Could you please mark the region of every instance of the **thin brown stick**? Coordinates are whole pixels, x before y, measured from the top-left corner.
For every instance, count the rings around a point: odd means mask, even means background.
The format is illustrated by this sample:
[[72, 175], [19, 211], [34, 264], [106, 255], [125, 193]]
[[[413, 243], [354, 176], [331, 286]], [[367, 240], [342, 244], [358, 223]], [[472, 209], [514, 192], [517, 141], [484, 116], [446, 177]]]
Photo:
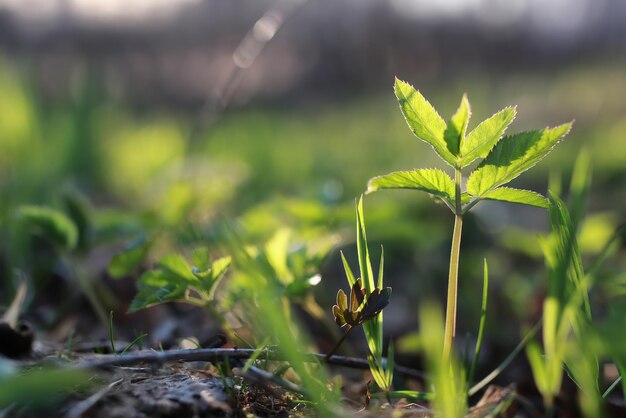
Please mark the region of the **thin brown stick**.
[[[205, 349], [171, 350], [167, 351], [144, 351], [128, 353], [124, 355], [102, 355], [97, 358], [85, 360], [74, 367], [81, 369], [108, 369], [114, 367], [130, 366], [142, 363], [159, 364], [180, 361], [187, 362], [200, 361], [217, 362], [226, 359], [235, 359], [244, 360], [249, 358], [258, 351], [254, 349], [220, 348], [207, 348]], [[329, 360], [325, 354], [315, 353], [306, 353], [304, 361], [326, 363], [338, 366], [366, 370], [370, 368], [366, 359], [333, 355]], [[399, 375], [423, 381], [426, 375], [418, 370], [396, 365], [395, 370]], [[271, 349], [265, 351], [260, 355], [265, 359], [275, 361], [287, 361], [287, 356], [279, 350]]]
[[326, 356], [326, 361], [328, 361], [334, 354], [339, 348], [354, 328], [353, 326], [348, 325], [348, 327], [344, 333], [338, 341], [334, 347]]

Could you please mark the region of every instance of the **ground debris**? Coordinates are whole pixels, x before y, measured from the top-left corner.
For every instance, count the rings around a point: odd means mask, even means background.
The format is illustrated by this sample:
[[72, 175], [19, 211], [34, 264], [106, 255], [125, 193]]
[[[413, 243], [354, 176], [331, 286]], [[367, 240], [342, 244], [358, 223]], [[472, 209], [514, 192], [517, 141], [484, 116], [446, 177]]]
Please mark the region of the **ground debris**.
[[515, 398], [515, 390], [513, 386], [502, 387], [494, 385], [490, 385], [486, 390], [484, 394], [477, 404], [470, 409], [467, 418], [478, 418], [495, 416], [499, 416], [505, 413]]
[[[65, 417], [116, 418], [135, 418], [160, 417], [174, 418], [228, 417], [233, 416], [232, 409], [229, 404], [229, 396], [224, 386], [222, 378], [216, 377], [198, 377], [186, 374], [174, 374], [167, 376], [143, 376], [125, 377], [121, 382], [101, 396], [87, 409], [82, 410], [84, 404], [79, 402], [71, 407]], [[81, 409], [79, 416], [75, 414], [76, 409]]]

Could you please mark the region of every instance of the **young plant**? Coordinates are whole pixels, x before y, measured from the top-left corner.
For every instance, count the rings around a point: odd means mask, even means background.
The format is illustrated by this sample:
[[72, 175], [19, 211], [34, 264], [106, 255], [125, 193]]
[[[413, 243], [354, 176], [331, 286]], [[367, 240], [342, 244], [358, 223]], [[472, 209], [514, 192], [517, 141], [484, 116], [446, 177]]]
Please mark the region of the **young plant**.
[[174, 253], [162, 257], [157, 263], [155, 268], [146, 272], [139, 278], [138, 285], [139, 290], [128, 311], [133, 312], [158, 304], [170, 302], [184, 302], [200, 306], [212, 307], [214, 300], [214, 291], [231, 264], [231, 257], [223, 257], [214, 261], [210, 260], [207, 249], [201, 247], [193, 251], [194, 267], [190, 266], [183, 256]]
[[[420, 169], [396, 172], [369, 179], [367, 193], [383, 189], [412, 189], [426, 192], [443, 202], [452, 212], [455, 218], [449, 267], [448, 289], [443, 352], [444, 358], [450, 358], [455, 332], [459, 260], [463, 215], [482, 200], [492, 200], [516, 203], [546, 208], [548, 200], [538, 193], [503, 186], [536, 164], [570, 131], [571, 122], [559, 126], [502, 137], [509, 124], [515, 119], [516, 111], [514, 107], [507, 107], [481, 123], [471, 132], [467, 133], [471, 110], [467, 96], [463, 96], [459, 107], [447, 124], [422, 94], [407, 83], [396, 79], [395, 92], [402, 112], [412, 132], [421, 140], [431, 145], [435, 152], [454, 170], [454, 179], [440, 169]], [[463, 170], [478, 158], [483, 160], [469, 173], [465, 189], [462, 189]]]
[[353, 328], [362, 323], [369, 350], [368, 361], [372, 375], [377, 385], [385, 392], [390, 392], [393, 378], [393, 347], [388, 348], [389, 353], [386, 362], [383, 356], [383, 319], [382, 310], [389, 302], [391, 287], [383, 288], [384, 253], [381, 252], [381, 258], [376, 286], [368, 249], [363, 211], [363, 200], [361, 196], [356, 208], [357, 245], [359, 266], [361, 276], [357, 280], [342, 253], [342, 259], [347, 279], [351, 287], [350, 308], [348, 305], [346, 296], [341, 289], [337, 296], [337, 305], [333, 306], [333, 312], [337, 324], [341, 326], [348, 325], [346, 332], [335, 348], [329, 355], [334, 351]]

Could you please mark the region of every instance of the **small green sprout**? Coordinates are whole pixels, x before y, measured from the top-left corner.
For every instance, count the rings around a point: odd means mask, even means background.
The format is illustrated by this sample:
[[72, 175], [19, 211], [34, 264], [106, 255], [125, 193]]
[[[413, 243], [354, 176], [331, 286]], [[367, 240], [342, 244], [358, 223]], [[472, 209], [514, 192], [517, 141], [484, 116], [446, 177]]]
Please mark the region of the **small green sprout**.
[[193, 267], [188, 264], [184, 257], [178, 254], [170, 254], [162, 257], [157, 263], [155, 268], [144, 273], [139, 279], [138, 284], [139, 290], [130, 307], [128, 312], [134, 312], [157, 304], [180, 301], [201, 306], [210, 306], [213, 302], [215, 289], [227, 271], [231, 263], [231, 257], [224, 257], [211, 261], [206, 248], [199, 248], [194, 251], [194, 260], [197, 266]]
[[368, 249], [363, 211], [363, 200], [361, 196], [356, 206], [357, 243], [359, 267], [361, 278], [357, 279], [342, 253], [342, 260], [347, 279], [352, 288], [349, 308], [346, 294], [341, 289], [337, 296], [337, 305], [333, 306], [333, 313], [337, 324], [343, 327], [346, 323], [349, 327], [333, 349], [326, 357], [330, 357], [336, 351], [356, 325], [363, 325], [369, 351], [368, 360], [371, 373], [377, 385], [386, 393], [390, 391], [393, 378], [394, 359], [392, 346], [389, 347], [387, 360], [383, 358], [383, 333], [382, 310], [389, 302], [391, 291], [390, 287], [383, 288], [384, 253], [381, 253], [381, 258], [377, 282], [374, 282], [374, 276]]

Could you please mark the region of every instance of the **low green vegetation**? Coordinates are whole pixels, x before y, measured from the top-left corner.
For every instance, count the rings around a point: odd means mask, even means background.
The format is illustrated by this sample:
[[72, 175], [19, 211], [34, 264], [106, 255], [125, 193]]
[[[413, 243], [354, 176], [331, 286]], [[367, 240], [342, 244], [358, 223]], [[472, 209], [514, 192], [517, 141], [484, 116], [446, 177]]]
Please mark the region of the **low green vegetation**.
[[[112, 352], [123, 358], [145, 343], [147, 330], [136, 330], [133, 341], [120, 353], [114, 321], [125, 311], [139, 315], [163, 304], [184, 304], [207, 311], [232, 346], [255, 351], [246, 362], [216, 361], [226, 387], [234, 393], [252, 387], [250, 373], [256, 370], [291, 396], [280, 400], [301, 415], [350, 416], [354, 408], [343, 401], [350, 378], [329, 365], [350, 353], [368, 369], [361, 383], [372, 380], [354, 402], [381, 415], [405, 398], [436, 417], [497, 416], [520, 399], [512, 389], [476, 416], [476, 397], [491, 383], [508, 386], [508, 366], [525, 351], [529, 372], [542, 400], [538, 414], [564, 417], [564, 383], [569, 379], [578, 387], [575, 409], [588, 418], [605, 415], [609, 400], [623, 402], [626, 342], [621, 333], [626, 316], [623, 237], [618, 208], [586, 216], [587, 204], [594, 201], [591, 180], [591, 153], [581, 152], [574, 165], [552, 164], [547, 195], [525, 189], [518, 177], [541, 161], [571, 131], [571, 122], [539, 130], [509, 133], [517, 108], [507, 107], [470, 128], [471, 108], [467, 95], [447, 122], [409, 83], [396, 80], [394, 90], [401, 112], [414, 135], [435, 150], [434, 156], [415, 157], [406, 141], [384, 144], [381, 136], [401, 136], [403, 131], [387, 99], [303, 117], [285, 117], [278, 112], [253, 110], [230, 114], [194, 141], [186, 141], [184, 123], [171, 117], [137, 120], [117, 112], [85, 89], [75, 108], [52, 110], [42, 105], [18, 82], [0, 100], [0, 106], [11, 99], [19, 116], [0, 129], [0, 147], [4, 147], [0, 187], [9, 198], [0, 203], [3, 234], [1, 258], [11, 296], [21, 282], [29, 283], [29, 298], [20, 295], [20, 309], [12, 309], [11, 326], [17, 328], [17, 312], [32, 308], [40, 288], [54, 287], [59, 277], [78, 289], [59, 302], [61, 312], [71, 310], [84, 298], [108, 335]], [[22, 367], [0, 360], [0, 415], [24, 412], [22, 406], [44, 408], [62, 401], [63, 393], [83, 394], [91, 390], [90, 374], [64, 363], [72, 355], [70, 337], [59, 368]], [[386, 188], [424, 191], [454, 214], [452, 237], [446, 239], [450, 221], [420, 201], [402, 195], [394, 202], [372, 193]], [[48, 128], [51, 138], [65, 138], [65, 147], [50, 149], [58, 167], [26, 160], [27, 151]], [[533, 218], [533, 222], [504, 222], [481, 210], [491, 201], [522, 204], [508, 215]], [[32, 180], [38, 176], [55, 182], [66, 169], [84, 175], [87, 183], [70, 184], [57, 194]], [[410, 381], [400, 355], [419, 356], [424, 377]], [[78, 137], [95, 145], [98, 165], [80, 164], [71, 157], [85, 151]], [[415, 163], [435, 167], [400, 171], [372, 178], [354, 206], [352, 199], [361, 193], [366, 180], [381, 170]], [[110, 283], [135, 283], [137, 291], [132, 301], [119, 300]], [[511, 353], [490, 363], [480, 353], [488, 343]], [[532, 178], [533, 187], [547, 183], [545, 163]], [[324, 135], [320, 126], [346, 135], [346, 144]], [[0, 86], [13, 84], [13, 74], [0, 72]], [[615, 375], [608, 383], [602, 365], [615, 369]], [[448, 271], [446, 299], [439, 284]], [[314, 168], [324, 173], [325, 178], [308, 178]], [[541, 234], [539, 217], [547, 222], [549, 232]], [[107, 197], [81, 192], [96, 187]], [[108, 265], [99, 271], [93, 267], [105, 257]], [[573, 166], [569, 187], [561, 184]], [[501, 230], [490, 233], [488, 228], [499, 221]], [[259, 139], [276, 138], [275, 148]], [[384, 242], [386, 252], [369, 250]], [[31, 387], [36, 396], [29, 400], [24, 394]], [[239, 130], [241, 120], [254, 129]], [[54, 380], [62, 383], [53, 388], [44, 383]], [[156, 147], [140, 159], [143, 148]], [[443, 257], [452, 242], [448, 263]], [[479, 96], [481, 112], [487, 101]], [[390, 335], [399, 328], [404, 335]]]

